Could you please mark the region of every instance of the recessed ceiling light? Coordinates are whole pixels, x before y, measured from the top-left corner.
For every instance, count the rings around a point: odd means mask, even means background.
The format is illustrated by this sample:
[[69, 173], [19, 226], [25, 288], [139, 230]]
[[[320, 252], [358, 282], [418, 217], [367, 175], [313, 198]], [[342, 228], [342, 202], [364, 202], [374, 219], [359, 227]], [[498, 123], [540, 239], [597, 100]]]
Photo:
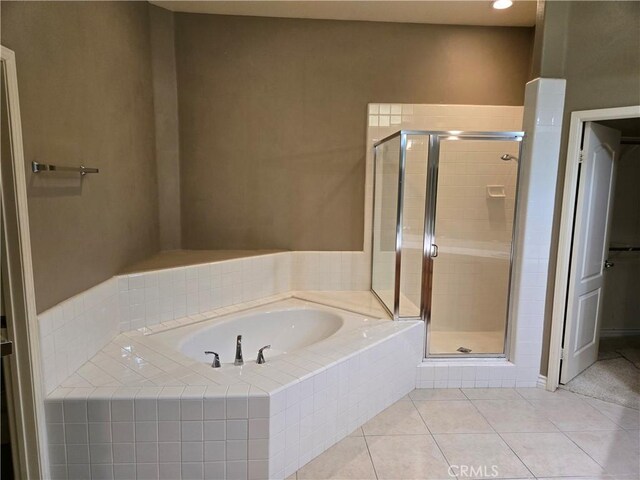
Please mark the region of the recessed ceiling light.
[[494, 0], [493, 3], [493, 8], [496, 9], [506, 9], [512, 6], [513, 4], [512, 0]]

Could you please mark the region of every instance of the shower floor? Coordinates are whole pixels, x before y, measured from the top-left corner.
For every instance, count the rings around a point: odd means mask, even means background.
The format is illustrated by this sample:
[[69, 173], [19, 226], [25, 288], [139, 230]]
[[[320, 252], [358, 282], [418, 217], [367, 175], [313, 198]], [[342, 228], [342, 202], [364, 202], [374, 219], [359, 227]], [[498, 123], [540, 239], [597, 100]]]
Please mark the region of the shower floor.
[[[465, 355], [457, 350], [460, 346], [470, 349], [469, 355], [478, 354], [500, 354], [504, 353], [504, 331], [430, 331], [429, 354], [456, 354]], [[420, 317], [420, 309], [414, 304], [405, 296], [401, 294], [401, 316], [412, 317]], [[393, 292], [383, 290], [378, 292], [380, 299], [388, 305], [393, 305]]]
[[486, 354], [499, 354], [504, 352], [504, 331], [430, 331], [429, 354], [459, 354], [456, 349], [463, 347], [471, 349], [470, 355], [481, 353]]

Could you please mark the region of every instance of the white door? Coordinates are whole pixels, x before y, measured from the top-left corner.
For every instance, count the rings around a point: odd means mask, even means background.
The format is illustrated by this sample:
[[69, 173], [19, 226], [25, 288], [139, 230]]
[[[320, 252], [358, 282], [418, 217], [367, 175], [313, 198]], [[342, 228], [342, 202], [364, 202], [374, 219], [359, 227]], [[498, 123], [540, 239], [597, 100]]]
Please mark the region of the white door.
[[603, 296], [606, 273], [605, 262], [607, 260], [609, 240], [608, 235], [611, 221], [616, 159], [618, 155], [620, 142], [620, 132], [593, 122], [586, 122], [585, 127], [574, 229], [574, 233], [570, 269], [562, 365], [560, 383], [566, 383], [597, 360]]

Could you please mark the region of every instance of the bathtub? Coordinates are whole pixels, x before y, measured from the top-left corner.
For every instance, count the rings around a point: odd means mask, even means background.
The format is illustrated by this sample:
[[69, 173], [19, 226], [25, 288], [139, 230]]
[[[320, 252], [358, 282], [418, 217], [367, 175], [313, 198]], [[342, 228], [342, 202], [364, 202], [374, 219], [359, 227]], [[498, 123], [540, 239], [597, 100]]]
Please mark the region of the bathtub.
[[[245, 363], [255, 362], [258, 350], [267, 345], [272, 346], [263, 352], [268, 362], [282, 355], [299, 350], [337, 335], [365, 327], [375, 325], [385, 321], [339, 309], [295, 299], [279, 302], [254, 309], [244, 314], [234, 314], [155, 334], [155, 339], [180, 352], [184, 355], [198, 362], [211, 363], [213, 357], [204, 354], [205, 350], [219, 353], [221, 364], [233, 364], [235, 357], [236, 336], [242, 335], [242, 347]], [[366, 334], [366, 327], [361, 333]]]
[[[289, 296], [258, 305], [250, 301], [244, 309], [207, 318], [201, 316], [182, 319], [185, 323], [170, 322], [160, 330], [145, 329], [126, 332], [113, 339], [101, 352], [80, 368], [76, 386], [60, 387], [46, 397], [47, 428], [50, 432], [77, 431], [81, 425], [83, 435], [56, 436], [49, 446], [54, 478], [136, 478], [136, 471], [157, 478], [194, 478], [221, 478], [251, 480], [282, 480], [415, 388], [417, 367], [423, 356], [424, 323], [420, 321], [389, 321]], [[97, 421], [102, 429], [130, 427], [130, 432], [153, 432], [149, 438], [86, 435], [87, 429]], [[243, 334], [244, 366], [233, 366], [237, 334]], [[221, 354], [222, 368], [211, 368], [211, 358], [203, 355], [209, 348]], [[266, 364], [256, 364], [257, 349], [269, 343], [273, 348], [265, 352]], [[159, 456], [160, 449], [172, 443], [180, 455], [169, 457]], [[93, 457], [93, 452], [108, 452], [106, 456]], [[140, 460], [150, 450], [153, 456]]]

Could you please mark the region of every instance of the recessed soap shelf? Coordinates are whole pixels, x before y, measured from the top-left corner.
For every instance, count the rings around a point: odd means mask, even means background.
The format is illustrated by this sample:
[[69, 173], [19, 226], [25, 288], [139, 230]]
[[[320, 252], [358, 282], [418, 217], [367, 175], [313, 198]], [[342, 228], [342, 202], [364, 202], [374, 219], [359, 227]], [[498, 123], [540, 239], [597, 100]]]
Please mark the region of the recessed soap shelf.
[[487, 193], [487, 197], [490, 198], [504, 198], [506, 197], [505, 190], [505, 186], [503, 185], [487, 185], [486, 187]]

